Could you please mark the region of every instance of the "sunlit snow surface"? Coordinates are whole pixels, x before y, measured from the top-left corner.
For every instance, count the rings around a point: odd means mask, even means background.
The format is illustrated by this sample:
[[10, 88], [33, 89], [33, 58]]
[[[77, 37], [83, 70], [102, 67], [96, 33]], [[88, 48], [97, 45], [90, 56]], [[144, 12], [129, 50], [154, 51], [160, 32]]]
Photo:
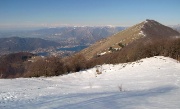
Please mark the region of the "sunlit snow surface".
[[151, 58], [143, 59], [137, 62], [115, 65], [104, 65], [98, 68], [103, 73], [100, 75], [96, 75], [96, 68], [91, 69], [63, 76], [53, 77], [43, 78], [45, 77], [38, 78], [34, 78], [26, 79], [22, 78], [16, 79], [0, 79], [0, 109], [180, 109], [180, 63], [170, 58], [164, 57], [155, 57]]

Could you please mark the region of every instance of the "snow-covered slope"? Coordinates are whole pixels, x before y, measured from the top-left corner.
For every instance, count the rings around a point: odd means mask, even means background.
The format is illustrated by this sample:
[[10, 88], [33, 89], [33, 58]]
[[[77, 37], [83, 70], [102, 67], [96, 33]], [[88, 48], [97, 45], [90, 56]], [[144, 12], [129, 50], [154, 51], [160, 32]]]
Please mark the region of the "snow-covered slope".
[[[170, 58], [159, 56], [161, 57], [154, 57], [140, 60], [136, 62], [114, 65], [105, 65], [94, 68], [88, 70], [62, 76], [45, 78], [32, 78], [6, 79], [0, 79], [0, 109], [36, 109], [34, 108], [43, 109], [107, 109], [180, 109], [180, 63]], [[97, 68], [103, 74], [97, 75], [96, 73]]]

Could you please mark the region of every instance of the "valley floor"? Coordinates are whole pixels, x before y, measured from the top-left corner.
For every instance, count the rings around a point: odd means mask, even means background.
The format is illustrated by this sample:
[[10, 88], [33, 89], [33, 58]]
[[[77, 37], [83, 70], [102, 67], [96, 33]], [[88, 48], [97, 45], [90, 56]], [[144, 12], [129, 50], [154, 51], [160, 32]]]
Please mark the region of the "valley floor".
[[[180, 63], [170, 58], [159, 56], [157, 57], [147, 58], [136, 62], [120, 64], [116, 65], [105, 65], [83, 71], [70, 74], [62, 76], [44, 78], [46, 77], [34, 78], [29, 78], [7, 79], [0, 79], [0, 109], [180, 109]], [[96, 71], [97, 69], [103, 74], [97, 75]]]

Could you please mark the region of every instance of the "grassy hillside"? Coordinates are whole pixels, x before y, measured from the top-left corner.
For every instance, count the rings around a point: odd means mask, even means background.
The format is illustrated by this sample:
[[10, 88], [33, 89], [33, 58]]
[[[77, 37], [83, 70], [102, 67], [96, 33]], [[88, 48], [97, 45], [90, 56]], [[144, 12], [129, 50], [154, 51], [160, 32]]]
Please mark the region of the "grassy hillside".
[[110, 64], [115, 64], [120, 63], [131, 62], [136, 61], [143, 58], [157, 56], [164, 56], [173, 58], [179, 61], [180, 61], [180, 38], [173, 39], [167, 38], [161, 39], [153, 38], [150, 40], [146, 38], [144, 39], [138, 40], [125, 47], [119, 51], [111, 53], [112, 54], [107, 54], [100, 57], [92, 58], [94, 59], [89, 60], [89, 64], [88, 66], [92, 67], [99, 64], [105, 64], [103, 63]]

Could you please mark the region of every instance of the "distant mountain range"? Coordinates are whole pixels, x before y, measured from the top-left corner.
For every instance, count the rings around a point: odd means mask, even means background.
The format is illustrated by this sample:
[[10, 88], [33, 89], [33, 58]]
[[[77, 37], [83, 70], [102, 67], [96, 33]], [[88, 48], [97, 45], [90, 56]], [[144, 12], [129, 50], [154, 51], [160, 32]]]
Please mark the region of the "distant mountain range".
[[125, 27], [113, 27], [109, 26], [99, 27], [90, 27], [87, 26], [83, 27], [67, 27], [49, 28], [41, 29], [32, 31], [12, 32], [2, 32], [0, 33], [0, 37], [12, 37], [16, 36], [21, 37], [30, 37], [41, 38], [58, 42], [58, 43], [62, 43], [60, 44], [65, 46], [70, 45], [87, 45], [92, 44], [99, 40], [103, 38], [105, 38], [114, 34], [125, 29]]
[[81, 51], [80, 54], [82, 54], [88, 59], [90, 59], [99, 55], [103, 55], [109, 53], [110, 53], [115, 50], [120, 50], [122, 47], [127, 45], [131, 43], [136, 40], [141, 39], [143, 38], [148, 40], [152, 38], [173, 38], [180, 37], [180, 33], [176, 31], [169, 27], [165, 26], [161, 24], [156, 21], [152, 20], [146, 20], [129, 28], [111, 36], [105, 39], [103, 39], [97, 42], [91, 46]]

